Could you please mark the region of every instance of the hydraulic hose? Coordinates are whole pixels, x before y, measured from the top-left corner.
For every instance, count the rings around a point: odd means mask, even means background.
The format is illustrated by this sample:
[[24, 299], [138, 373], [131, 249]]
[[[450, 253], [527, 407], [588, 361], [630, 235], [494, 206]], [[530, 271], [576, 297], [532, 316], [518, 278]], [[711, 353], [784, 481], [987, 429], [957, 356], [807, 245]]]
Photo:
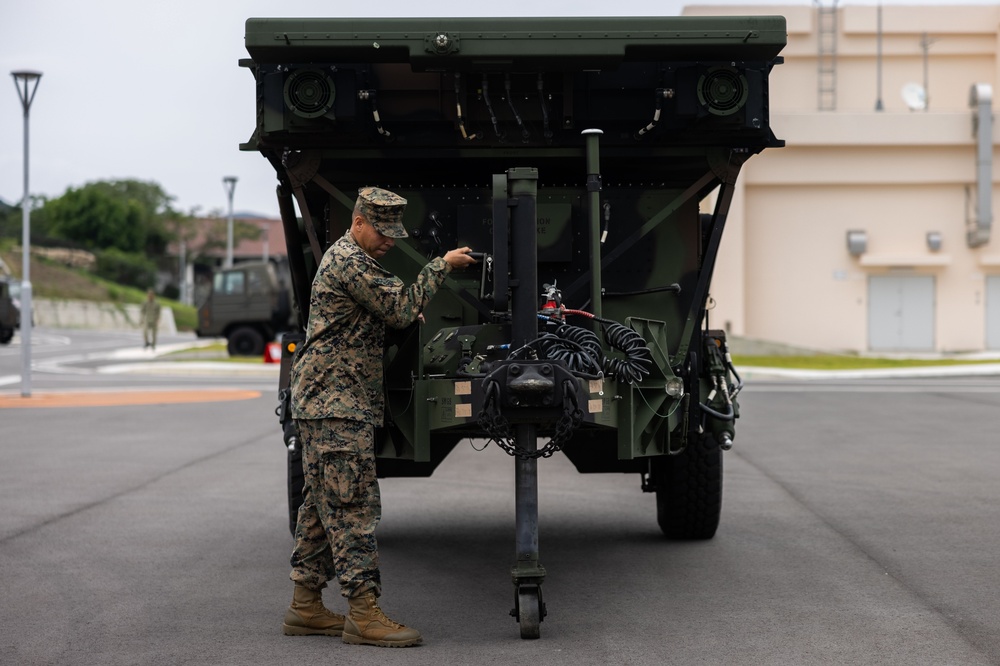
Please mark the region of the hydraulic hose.
[[715, 376], [715, 382], [716, 386], [707, 397], [708, 404], [713, 401], [717, 393], [722, 395], [726, 408], [726, 412], [720, 412], [710, 407], [704, 403], [699, 403], [699, 407], [708, 414], [718, 419], [725, 421], [732, 421], [735, 417], [735, 409], [731, 399], [731, 396], [724, 378], [720, 376]]

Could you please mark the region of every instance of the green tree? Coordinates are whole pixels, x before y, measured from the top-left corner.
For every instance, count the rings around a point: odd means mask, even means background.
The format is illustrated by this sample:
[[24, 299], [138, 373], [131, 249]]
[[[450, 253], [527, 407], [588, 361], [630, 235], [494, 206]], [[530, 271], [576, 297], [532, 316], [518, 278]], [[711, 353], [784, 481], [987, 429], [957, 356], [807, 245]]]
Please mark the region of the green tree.
[[69, 188], [61, 197], [45, 202], [39, 214], [46, 235], [67, 240], [93, 250], [114, 248], [129, 253], [143, 253], [153, 257], [162, 255], [173, 236], [166, 221], [180, 215], [171, 206], [172, 199], [159, 184], [135, 180], [91, 182], [79, 188]]
[[16, 208], [0, 200], [0, 239], [7, 238], [15, 238], [15, 228], [14, 220]]
[[118, 199], [109, 193], [98, 188], [86, 186], [78, 189], [71, 188], [62, 196], [49, 202], [44, 209], [51, 235], [74, 242], [88, 249], [96, 250], [113, 248], [128, 252], [138, 252], [144, 249], [146, 230], [141, 224], [141, 208], [136, 202]]
[[120, 200], [132, 202], [138, 206], [140, 213], [139, 221], [146, 231], [144, 251], [151, 256], [160, 256], [165, 252], [169, 243], [173, 239], [169, 221], [181, 215], [171, 206], [174, 198], [166, 193], [159, 184], [131, 179], [115, 181], [101, 181], [91, 184], [96, 188], [107, 193]]

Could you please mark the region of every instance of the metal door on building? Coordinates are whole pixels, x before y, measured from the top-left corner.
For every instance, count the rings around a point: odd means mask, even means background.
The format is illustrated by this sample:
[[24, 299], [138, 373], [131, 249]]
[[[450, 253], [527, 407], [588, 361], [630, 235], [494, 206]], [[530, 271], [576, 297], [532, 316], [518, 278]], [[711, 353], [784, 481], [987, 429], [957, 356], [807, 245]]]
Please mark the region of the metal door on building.
[[986, 277], [986, 301], [985, 306], [986, 328], [986, 349], [993, 350], [1000, 350], [1000, 275], [994, 275]]
[[868, 310], [869, 348], [874, 351], [934, 351], [934, 300], [935, 282], [933, 276], [870, 276], [869, 281], [869, 305]]

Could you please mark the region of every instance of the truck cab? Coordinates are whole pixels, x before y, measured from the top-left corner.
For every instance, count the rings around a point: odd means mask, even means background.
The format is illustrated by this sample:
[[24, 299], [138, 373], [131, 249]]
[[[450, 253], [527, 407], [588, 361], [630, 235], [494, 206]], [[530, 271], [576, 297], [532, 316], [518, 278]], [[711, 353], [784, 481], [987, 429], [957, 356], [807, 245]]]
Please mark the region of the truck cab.
[[7, 276], [0, 276], [0, 344], [8, 344], [12, 340], [15, 330], [20, 326], [20, 311], [17, 296], [20, 284]]
[[213, 276], [212, 287], [208, 296], [198, 309], [198, 327], [196, 332], [199, 337], [226, 337], [228, 353], [232, 356], [261, 356], [267, 342], [274, 340], [278, 333], [289, 329], [292, 324], [292, 312], [287, 273], [279, 263], [264, 261], [240, 263], [230, 268], [219, 269]]

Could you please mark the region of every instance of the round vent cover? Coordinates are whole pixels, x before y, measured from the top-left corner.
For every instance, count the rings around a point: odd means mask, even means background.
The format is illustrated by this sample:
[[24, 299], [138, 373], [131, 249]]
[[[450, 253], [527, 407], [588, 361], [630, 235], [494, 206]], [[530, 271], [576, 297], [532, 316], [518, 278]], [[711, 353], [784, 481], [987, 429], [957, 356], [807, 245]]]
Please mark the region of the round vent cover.
[[743, 107], [746, 102], [749, 90], [746, 78], [737, 71], [726, 67], [713, 67], [700, 77], [697, 88], [699, 101], [708, 108], [709, 112], [715, 115], [725, 116], [733, 114]]
[[327, 74], [321, 70], [311, 69], [297, 70], [290, 74], [285, 82], [284, 91], [285, 103], [294, 114], [304, 118], [315, 118], [323, 115], [331, 109], [335, 100], [335, 87], [333, 82]]

